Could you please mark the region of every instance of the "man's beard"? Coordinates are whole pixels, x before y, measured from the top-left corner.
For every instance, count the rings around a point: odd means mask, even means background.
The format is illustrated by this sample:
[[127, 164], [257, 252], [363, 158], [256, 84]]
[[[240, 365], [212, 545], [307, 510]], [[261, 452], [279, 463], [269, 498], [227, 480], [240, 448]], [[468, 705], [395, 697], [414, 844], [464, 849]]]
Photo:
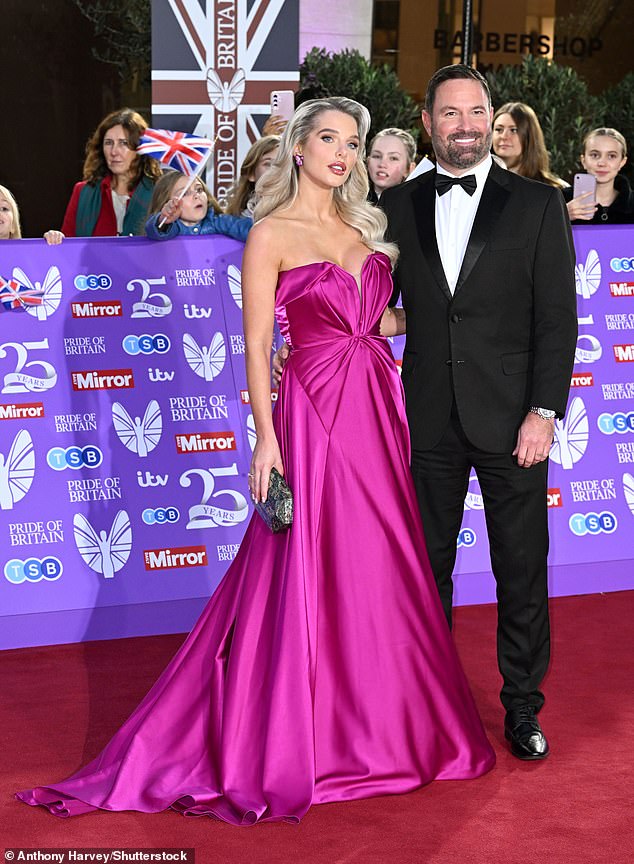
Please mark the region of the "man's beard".
[[[492, 129], [485, 136], [478, 132], [472, 131], [462, 131], [452, 134], [445, 144], [432, 130], [432, 145], [437, 158], [457, 169], [468, 169], [478, 164], [487, 156], [491, 149], [492, 137]], [[454, 143], [455, 138], [475, 137], [476, 141], [469, 147], [459, 146]]]

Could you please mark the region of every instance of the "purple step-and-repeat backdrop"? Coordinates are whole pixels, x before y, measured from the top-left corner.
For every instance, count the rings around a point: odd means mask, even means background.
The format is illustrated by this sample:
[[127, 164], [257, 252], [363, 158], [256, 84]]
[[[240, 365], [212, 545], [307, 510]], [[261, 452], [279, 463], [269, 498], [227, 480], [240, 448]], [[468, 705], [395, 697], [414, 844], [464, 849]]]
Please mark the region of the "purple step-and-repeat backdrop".
[[[0, 648], [187, 630], [234, 557], [252, 510], [245, 482], [254, 438], [244, 368], [240, 283], [241, 243], [222, 237], [180, 239], [156, 244], [141, 238], [70, 240], [51, 248], [40, 241], [4, 242], [0, 257]], [[634, 229], [576, 229], [579, 338], [568, 415], [558, 426], [550, 461], [551, 592], [558, 594], [634, 588]], [[474, 476], [470, 483], [458, 551], [457, 600], [463, 604], [494, 600], [480, 490]], [[394, 341], [395, 356], [402, 354], [402, 340]]]

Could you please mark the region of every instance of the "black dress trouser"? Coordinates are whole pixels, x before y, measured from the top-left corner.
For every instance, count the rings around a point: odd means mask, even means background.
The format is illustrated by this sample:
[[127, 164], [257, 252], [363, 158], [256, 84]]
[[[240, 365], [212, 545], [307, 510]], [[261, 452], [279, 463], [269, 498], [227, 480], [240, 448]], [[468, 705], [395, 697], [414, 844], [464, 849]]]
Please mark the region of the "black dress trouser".
[[548, 533], [547, 514], [547, 460], [530, 468], [520, 468], [511, 453], [488, 453], [473, 446], [466, 438], [454, 403], [449, 424], [439, 443], [431, 450], [412, 450], [412, 470], [430, 561], [445, 612], [451, 627], [453, 587], [452, 577], [470, 472], [474, 467], [482, 492], [498, 606], [497, 652], [499, 668], [503, 678], [501, 700], [506, 711], [528, 704], [540, 710], [545, 700], [539, 688], [548, 667], [550, 647], [547, 577]]

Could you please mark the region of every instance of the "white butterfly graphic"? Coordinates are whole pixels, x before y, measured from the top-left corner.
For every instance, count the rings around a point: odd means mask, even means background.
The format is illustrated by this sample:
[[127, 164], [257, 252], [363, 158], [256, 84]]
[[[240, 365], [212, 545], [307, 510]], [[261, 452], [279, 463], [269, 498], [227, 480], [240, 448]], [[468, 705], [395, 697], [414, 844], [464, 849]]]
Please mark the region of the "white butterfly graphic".
[[622, 478], [624, 495], [627, 503], [632, 515], [634, 515], [634, 477], [628, 473], [624, 473]]
[[128, 513], [124, 510], [119, 510], [115, 517], [109, 533], [103, 530], [97, 534], [93, 527], [83, 515], [79, 513], [75, 514], [73, 521], [76, 546], [83, 560], [91, 569], [107, 578], [112, 578], [116, 572], [123, 568], [128, 560], [132, 546], [132, 531]]
[[214, 335], [208, 348], [199, 346], [193, 337], [186, 332], [183, 336], [183, 346], [185, 357], [191, 369], [200, 377], [209, 382], [213, 381], [223, 370], [226, 358], [226, 347], [222, 334], [219, 330]]
[[252, 414], [249, 414], [246, 422], [247, 428], [247, 435], [249, 444], [252, 452], [254, 448], [257, 440], [257, 438], [254, 419]]
[[27, 493], [31, 487], [35, 471], [35, 457], [31, 435], [27, 430], [20, 430], [15, 437], [10, 448], [7, 458], [5, 459], [4, 454], [0, 453], [0, 509], [7, 510], [12, 509], [14, 504], [22, 499]]
[[570, 405], [564, 421], [557, 420], [555, 424], [555, 437], [550, 453], [550, 458], [567, 470], [572, 469], [574, 464], [582, 458], [586, 450], [589, 437], [589, 427], [585, 405], [581, 397], [574, 397]]
[[225, 114], [235, 111], [242, 101], [245, 92], [246, 80], [245, 71], [241, 68], [237, 69], [230, 82], [223, 82], [214, 68], [207, 69], [207, 90], [209, 99], [214, 108]]
[[122, 405], [117, 402], [113, 403], [112, 410], [113, 426], [120, 440], [127, 448], [141, 457], [145, 457], [156, 447], [160, 440], [162, 432], [162, 417], [159, 405], [156, 400], [151, 400], [147, 406], [142, 420], [138, 416], [133, 419]]
[[231, 294], [235, 302], [239, 309], [242, 309], [241, 271], [234, 265], [229, 265], [227, 272], [228, 281]]
[[600, 260], [596, 250], [592, 249], [588, 253], [585, 264], [576, 264], [575, 269], [575, 273], [576, 293], [580, 295], [585, 299], [589, 299], [599, 288], [602, 274]]
[[48, 269], [42, 286], [40, 282], [33, 283], [20, 267], [13, 268], [13, 278], [26, 288], [35, 291], [43, 291], [41, 304], [30, 306], [25, 306], [25, 312], [41, 321], [47, 320], [58, 308], [62, 297], [62, 284], [60, 272], [57, 266], [53, 266]]

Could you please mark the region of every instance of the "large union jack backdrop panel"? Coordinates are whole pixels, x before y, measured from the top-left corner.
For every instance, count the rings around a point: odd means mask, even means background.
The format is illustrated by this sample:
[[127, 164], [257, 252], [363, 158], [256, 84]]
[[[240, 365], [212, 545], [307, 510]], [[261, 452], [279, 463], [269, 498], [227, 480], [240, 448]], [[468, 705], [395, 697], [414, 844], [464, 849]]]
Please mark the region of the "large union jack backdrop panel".
[[270, 90], [296, 89], [298, 77], [299, 25], [299, 0], [152, 0], [152, 75], [153, 125], [160, 128], [177, 130], [211, 138], [218, 136], [215, 155], [207, 174], [207, 180], [218, 198], [223, 198], [231, 184], [248, 149], [258, 137], [269, 112]]

